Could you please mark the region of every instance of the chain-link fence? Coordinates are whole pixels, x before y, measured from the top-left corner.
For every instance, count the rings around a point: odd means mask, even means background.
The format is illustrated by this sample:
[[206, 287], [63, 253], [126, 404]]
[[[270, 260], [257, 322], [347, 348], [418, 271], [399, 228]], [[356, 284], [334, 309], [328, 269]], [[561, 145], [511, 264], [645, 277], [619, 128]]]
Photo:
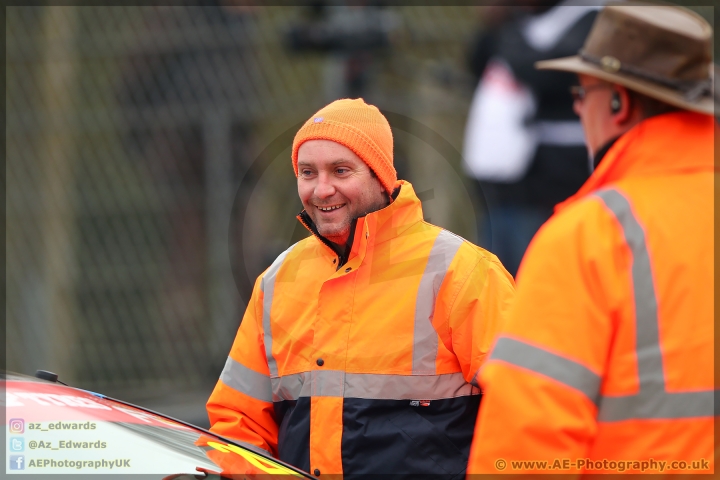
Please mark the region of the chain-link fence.
[[297, 125], [333, 98], [361, 95], [388, 113], [396, 139], [396, 163], [401, 177], [411, 180], [424, 200], [426, 217], [473, 240], [475, 233], [473, 199], [458, 171], [462, 131], [473, 85], [462, 67], [465, 48], [478, 23], [478, 10], [472, 7], [368, 7], [364, 8], [236, 7], [220, 5], [201, 7], [10, 7], [6, 8], [7, 100], [7, 368], [31, 375], [38, 367], [55, 371], [70, 384], [149, 404], [166, 398], [192, 404], [193, 412], [177, 414], [203, 424], [202, 403], [218, 377], [243, 312], [252, 280], [291, 242], [306, 234], [293, 217], [300, 209], [289, 159], [289, 148]]

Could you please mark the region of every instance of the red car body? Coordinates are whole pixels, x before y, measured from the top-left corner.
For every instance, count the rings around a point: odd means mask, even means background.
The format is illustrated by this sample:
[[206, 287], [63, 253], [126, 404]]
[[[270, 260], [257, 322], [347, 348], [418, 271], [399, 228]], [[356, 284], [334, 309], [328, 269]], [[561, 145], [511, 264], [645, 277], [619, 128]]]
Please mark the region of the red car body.
[[6, 474], [47, 474], [52, 473], [113, 474], [143, 474], [150, 478], [167, 479], [223, 477], [237, 479], [265, 478], [269, 475], [278, 475], [290, 478], [314, 478], [308, 474], [272, 458], [267, 453], [250, 446], [220, 437], [202, 429], [148, 410], [91, 392], [25, 376], [7, 373], [0, 380], [5, 393], [6, 445]]

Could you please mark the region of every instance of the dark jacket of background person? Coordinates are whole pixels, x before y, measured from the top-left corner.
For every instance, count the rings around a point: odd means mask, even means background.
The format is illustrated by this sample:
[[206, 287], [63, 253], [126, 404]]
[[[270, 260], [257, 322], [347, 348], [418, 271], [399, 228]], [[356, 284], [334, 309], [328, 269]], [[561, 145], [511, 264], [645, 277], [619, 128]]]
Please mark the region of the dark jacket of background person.
[[[475, 179], [487, 203], [490, 218], [480, 219], [480, 242], [483, 247], [492, 249], [511, 273], [515, 274], [527, 244], [542, 223], [551, 215], [554, 205], [574, 194], [588, 177], [590, 171], [588, 157], [580, 124], [572, 109], [572, 100], [567, 90], [577, 81], [570, 73], [537, 71], [533, 66], [536, 61], [575, 54], [583, 43], [597, 14], [597, 7], [561, 6], [513, 19], [479, 39], [470, 60], [485, 67], [471, 107], [466, 133], [464, 152], [465, 170]], [[498, 102], [499, 115], [495, 117], [491, 111], [486, 100]], [[508, 115], [508, 110], [517, 107], [516, 118], [503, 122], [500, 117]], [[516, 158], [516, 165], [512, 172], [505, 168], [513, 154]], [[478, 155], [484, 165], [477, 167]]]

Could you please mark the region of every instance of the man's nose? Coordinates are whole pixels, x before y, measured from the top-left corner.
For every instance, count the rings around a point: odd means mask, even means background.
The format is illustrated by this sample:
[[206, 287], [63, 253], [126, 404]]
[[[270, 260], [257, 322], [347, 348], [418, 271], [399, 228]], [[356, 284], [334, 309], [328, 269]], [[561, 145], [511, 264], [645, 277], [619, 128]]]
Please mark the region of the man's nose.
[[319, 198], [327, 198], [335, 194], [335, 188], [329, 176], [323, 173], [318, 176], [318, 182], [315, 188], [315, 196]]

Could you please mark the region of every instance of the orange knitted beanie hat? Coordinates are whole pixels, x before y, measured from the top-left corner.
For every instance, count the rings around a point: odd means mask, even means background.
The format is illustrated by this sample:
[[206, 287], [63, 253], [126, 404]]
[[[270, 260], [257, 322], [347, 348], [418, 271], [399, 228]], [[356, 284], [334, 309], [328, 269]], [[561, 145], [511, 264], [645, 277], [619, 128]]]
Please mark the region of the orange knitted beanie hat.
[[375, 106], [366, 104], [363, 99], [341, 99], [333, 102], [317, 112], [305, 123], [295, 136], [292, 151], [292, 161], [295, 175], [298, 176], [298, 150], [303, 143], [309, 140], [322, 139], [334, 141], [347, 147], [362, 159], [375, 173], [383, 186], [388, 193], [392, 193], [398, 175], [393, 165], [393, 139], [391, 129], [387, 120]]

